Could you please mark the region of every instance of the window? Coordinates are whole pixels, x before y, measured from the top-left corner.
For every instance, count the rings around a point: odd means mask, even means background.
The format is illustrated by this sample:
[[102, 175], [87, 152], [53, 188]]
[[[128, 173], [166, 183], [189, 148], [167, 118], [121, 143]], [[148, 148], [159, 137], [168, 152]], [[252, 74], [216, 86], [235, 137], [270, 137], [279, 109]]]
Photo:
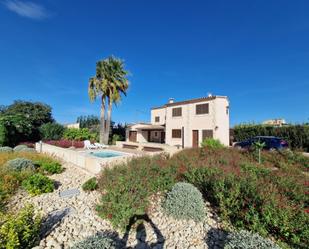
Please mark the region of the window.
[[228, 116], [229, 112], [229, 106], [227, 106], [226, 109], [226, 113]]
[[182, 108], [180, 107], [176, 108], [173, 108], [172, 111], [172, 117], [181, 117], [182, 115]]
[[173, 129], [172, 132], [172, 138], [181, 138], [181, 129]]
[[206, 138], [213, 138], [213, 130], [203, 130], [202, 133], [202, 138], [203, 142]]
[[208, 114], [209, 112], [209, 104], [207, 103], [205, 104], [200, 104], [196, 105], [196, 115], [204, 114]]
[[160, 117], [158, 116], [155, 117], [155, 122], [160, 122]]

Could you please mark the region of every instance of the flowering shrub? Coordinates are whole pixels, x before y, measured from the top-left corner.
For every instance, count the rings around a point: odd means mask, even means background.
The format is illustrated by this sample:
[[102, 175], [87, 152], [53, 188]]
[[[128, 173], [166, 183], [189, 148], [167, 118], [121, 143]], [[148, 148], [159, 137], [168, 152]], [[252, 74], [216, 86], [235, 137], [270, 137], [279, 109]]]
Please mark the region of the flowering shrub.
[[258, 234], [255, 234], [251, 232], [245, 230], [241, 230], [241, 231], [233, 233], [228, 235], [226, 245], [225, 243], [224, 249], [276, 249], [280, 249], [280, 247], [270, 240], [262, 237]]
[[64, 148], [68, 148], [73, 147], [78, 148], [82, 148], [84, 147], [84, 143], [83, 141], [69, 140], [64, 139], [60, 140], [52, 140], [44, 141], [45, 143], [56, 146]]
[[167, 214], [172, 216], [176, 219], [192, 219], [196, 221], [199, 221], [203, 219], [205, 215], [203, 197], [199, 190], [191, 184], [182, 182], [179, 182], [173, 186], [172, 190], [167, 194], [166, 199], [163, 203], [163, 208]]
[[184, 150], [170, 158], [157, 157], [153, 158], [140, 158], [130, 161], [127, 165], [117, 166], [111, 169], [105, 169], [99, 180], [100, 191], [104, 192], [101, 204], [98, 209], [101, 216], [110, 219], [114, 226], [125, 227], [133, 215], [147, 213], [148, 203], [148, 198], [153, 194], [158, 192], [169, 191], [176, 181], [185, 181], [191, 183], [200, 190], [205, 198], [215, 206], [221, 219], [239, 229], [251, 230], [258, 233], [264, 237], [270, 236], [294, 248], [306, 248], [309, 243], [309, 216], [306, 212], [308, 203], [309, 181], [308, 174], [304, 174], [309, 163], [309, 159], [298, 154], [293, 156], [278, 152], [263, 152], [263, 161], [259, 165], [254, 157], [250, 152], [227, 148], [215, 149], [201, 148]]
[[173, 168], [167, 167], [165, 159], [161, 156], [158, 156], [151, 158], [146, 157], [142, 158], [136, 158], [132, 160], [127, 164], [119, 165], [112, 168], [104, 168], [101, 176], [98, 180], [100, 190], [105, 192], [101, 199], [101, 203], [97, 208], [98, 212], [101, 217], [109, 219], [114, 226], [124, 230], [129, 223], [130, 218], [134, 215], [139, 214], [145, 214], [149, 203], [148, 197], [162, 190], [170, 190], [175, 183], [175, 174]]

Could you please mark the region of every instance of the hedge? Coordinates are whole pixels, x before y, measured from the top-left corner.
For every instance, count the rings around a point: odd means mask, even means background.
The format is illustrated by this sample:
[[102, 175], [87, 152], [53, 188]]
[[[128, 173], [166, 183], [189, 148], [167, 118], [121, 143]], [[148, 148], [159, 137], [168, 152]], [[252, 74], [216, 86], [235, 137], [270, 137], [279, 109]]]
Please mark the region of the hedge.
[[272, 126], [266, 125], [238, 125], [234, 127], [234, 141], [238, 142], [239, 141], [245, 140], [255, 136], [274, 136], [282, 138], [286, 140], [289, 144], [290, 148], [295, 149], [299, 149], [304, 150], [309, 152], [309, 125], [290, 125], [279, 127]]

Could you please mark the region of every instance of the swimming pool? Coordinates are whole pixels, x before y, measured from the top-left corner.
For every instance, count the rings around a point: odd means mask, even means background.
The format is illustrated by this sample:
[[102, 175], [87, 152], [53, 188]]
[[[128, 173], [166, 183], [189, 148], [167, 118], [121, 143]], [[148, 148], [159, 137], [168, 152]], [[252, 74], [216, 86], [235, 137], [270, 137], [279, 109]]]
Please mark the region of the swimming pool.
[[119, 152], [113, 151], [101, 151], [99, 152], [90, 152], [90, 154], [96, 157], [105, 158], [109, 158], [121, 156], [124, 156], [125, 154]]

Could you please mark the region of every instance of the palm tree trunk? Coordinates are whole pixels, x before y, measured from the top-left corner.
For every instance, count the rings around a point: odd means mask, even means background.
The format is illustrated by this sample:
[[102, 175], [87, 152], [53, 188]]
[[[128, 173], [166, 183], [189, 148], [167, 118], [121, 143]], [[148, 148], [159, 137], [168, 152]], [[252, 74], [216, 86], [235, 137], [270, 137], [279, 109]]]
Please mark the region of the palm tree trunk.
[[111, 99], [112, 98], [108, 98], [108, 103], [107, 118], [106, 123], [105, 138], [105, 144], [108, 144], [110, 130], [111, 122], [112, 105], [113, 103]]
[[99, 135], [100, 143], [104, 143], [104, 136], [106, 131], [105, 127], [106, 129], [105, 116], [105, 99], [102, 95], [101, 103], [100, 120], [100, 133]]

